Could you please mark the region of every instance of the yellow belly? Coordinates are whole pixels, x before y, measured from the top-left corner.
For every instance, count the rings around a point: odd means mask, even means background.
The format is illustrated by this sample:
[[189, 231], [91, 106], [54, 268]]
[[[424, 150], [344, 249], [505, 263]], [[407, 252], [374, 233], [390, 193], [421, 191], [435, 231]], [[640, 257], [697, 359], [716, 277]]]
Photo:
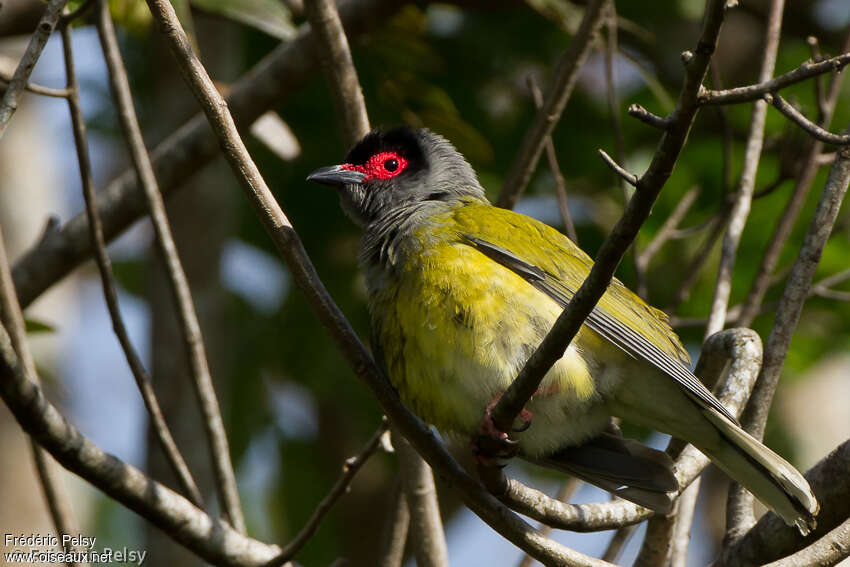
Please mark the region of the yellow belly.
[[[464, 244], [453, 242], [431, 246], [393, 275], [387, 285], [372, 294], [371, 302], [376, 338], [381, 344], [388, 372], [402, 399], [415, 413], [441, 430], [466, 434], [472, 433], [480, 422], [485, 406], [504, 390], [551, 327], [561, 310], [552, 300], [511, 271]], [[527, 407], [534, 413], [534, 422], [530, 430], [519, 437], [525, 451], [538, 453], [581, 441], [602, 430], [607, 419], [591, 373], [599, 369], [594, 361], [583, 356], [583, 346], [597, 353], [602, 341], [596, 334], [584, 327], [563, 358], [547, 373], [540, 392]]]

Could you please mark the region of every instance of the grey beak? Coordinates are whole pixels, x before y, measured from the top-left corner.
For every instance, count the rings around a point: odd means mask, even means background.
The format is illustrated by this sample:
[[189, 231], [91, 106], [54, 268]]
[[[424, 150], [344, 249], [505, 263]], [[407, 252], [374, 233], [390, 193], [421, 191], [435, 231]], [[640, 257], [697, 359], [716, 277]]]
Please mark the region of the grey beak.
[[366, 176], [363, 172], [342, 168], [344, 167], [337, 165], [317, 169], [307, 176], [306, 180], [322, 184], [335, 186], [349, 184], [358, 184], [362, 182]]

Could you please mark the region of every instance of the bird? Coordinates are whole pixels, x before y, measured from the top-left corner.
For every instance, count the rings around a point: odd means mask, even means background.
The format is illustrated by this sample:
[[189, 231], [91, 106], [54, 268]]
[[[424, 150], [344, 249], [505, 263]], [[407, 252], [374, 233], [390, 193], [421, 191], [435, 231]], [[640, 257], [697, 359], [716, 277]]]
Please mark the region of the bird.
[[[474, 439], [480, 435], [486, 415], [540, 343], [590, 271], [593, 260], [564, 234], [536, 219], [490, 204], [473, 168], [447, 139], [429, 130], [400, 126], [368, 133], [348, 153], [343, 163], [314, 170], [306, 180], [336, 188], [343, 211], [363, 230], [358, 261], [366, 281], [374, 357], [408, 408], [445, 434]], [[615, 278], [560, 359], [547, 372], [512, 434], [518, 455], [532, 462], [564, 471], [660, 513], [670, 511], [670, 492], [679, 490], [669, 455], [622, 436], [613, 418], [645, 426], [693, 444], [727, 474], [804, 535], [815, 528], [819, 504], [805, 478], [793, 466], [743, 430], [737, 420], [689, 370], [690, 358], [664, 313], [647, 304]]]

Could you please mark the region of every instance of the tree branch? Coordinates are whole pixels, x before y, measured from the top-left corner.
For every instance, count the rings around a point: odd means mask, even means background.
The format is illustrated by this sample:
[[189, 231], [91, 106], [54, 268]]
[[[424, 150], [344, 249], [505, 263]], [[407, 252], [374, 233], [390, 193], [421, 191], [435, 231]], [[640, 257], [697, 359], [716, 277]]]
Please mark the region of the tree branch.
[[[0, 229], [0, 322], [9, 332], [11, 344], [27, 373], [40, 383], [33, 357], [28, 345], [24, 318], [19, 306], [13, 284], [2, 231]], [[79, 533], [69, 500], [58, 475], [56, 465], [34, 439], [29, 438], [34, 463], [54, 527], [56, 535]], [[89, 563], [79, 562], [68, 562], [69, 567], [79, 566], [86, 567]]]
[[830, 144], [841, 145], [845, 145], [850, 144], [850, 135], [838, 135], [834, 134], [812, 122], [793, 106], [787, 102], [777, 93], [768, 93], [762, 97], [767, 103], [772, 105], [787, 118], [799, 126], [819, 141]]
[[432, 470], [401, 434], [395, 434], [392, 439], [399, 461], [399, 470], [402, 486], [410, 516], [409, 535], [418, 567], [448, 567], [449, 561], [443, 526], [438, 505]]
[[353, 62], [347, 39], [334, 2], [330, 0], [306, 0], [305, 5], [306, 15], [316, 35], [312, 45], [332, 87], [331, 91], [337, 114], [340, 120], [345, 146], [352, 146], [370, 131], [369, 121], [362, 91]]
[[850, 147], [845, 146], [838, 151], [837, 157], [831, 168], [824, 190], [799, 253], [794, 263], [776, 313], [776, 318], [767, 342], [763, 366], [752, 397], [741, 422], [756, 439], [762, 438], [768, 413], [790, 343], [824, 247], [830, 235], [850, 180]]
[[76, 76], [70, 31], [64, 24], [61, 31], [67, 86], [70, 94], [67, 100], [71, 119], [85, 206], [89, 221], [89, 236], [95, 252], [95, 258], [101, 280], [104, 297], [114, 332], [130, 368], [150, 418], [156, 437], [179, 481], [181, 488], [194, 504], [200, 507], [203, 501], [201, 494], [172, 436], [159, 405], [150, 377], [130, 339], [120, 309], [115, 281], [103, 234], [102, 224], [95, 205], [95, 192], [91, 170], [86, 129], [79, 98], [79, 89]]
[[175, 540], [181, 543], [207, 561], [216, 565], [239, 567], [263, 565], [280, 553], [280, 548], [245, 537], [225, 523], [211, 518], [183, 497], [151, 479], [137, 469], [106, 453], [75, 429], [46, 398], [17, 358], [6, 330], [2, 328], [0, 332], [0, 395], [23, 429], [51, 454], [58, 462], [125, 506], [145, 518]]
[[331, 490], [319, 504], [316, 508], [308, 521], [293, 540], [285, 546], [278, 557], [268, 563], [266, 567], [279, 567], [294, 557], [316, 532], [323, 518], [343, 494], [347, 493], [355, 476], [364, 463], [373, 455], [379, 446], [381, 437], [387, 429], [387, 422], [385, 417], [382, 423], [357, 455], [347, 459], [343, 465], [341, 473]]
[[0, 101], [0, 139], [2, 139], [11, 118], [17, 109], [21, 98], [26, 87], [30, 76], [46, 44], [49, 37], [58, 23], [67, 0], [50, 0], [47, 5], [34, 33], [31, 35], [29, 43]]
[[[557, 156], [551, 135], [546, 138], [545, 145], [545, 150], [549, 167], [554, 178], [559, 207], [567, 236], [575, 243], [578, 244], [578, 239], [575, 227], [568, 205], [568, 198], [564, 178], [557, 160]], [[541, 109], [543, 105], [543, 95], [533, 75], [529, 74], [527, 81], [536, 109]]]
[[[722, 251], [708, 323], [705, 330], [705, 338], [724, 328], [731, 289], [731, 281], [739, 244], [750, 211], [755, 181], [762, 150], [767, 106], [766, 102], [759, 100], [753, 106], [741, 175], [722, 243]], [[784, 0], [772, 0], [769, 11], [765, 32], [765, 37], [758, 79], [760, 83], [768, 81], [773, 75], [780, 38]]]
[[[163, 202], [135, 113], [129, 83], [120, 53], [106, 2], [98, 0], [97, 28], [107, 65], [110, 84], [124, 135], [129, 147], [132, 162], [143, 190], [154, 229], [155, 242], [165, 264], [170, 289], [177, 311], [180, 333], [191, 373], [192, 382], [204, 425], [220, 505], [234, 529], [241, 533], [247, 532], [241, 507], [226, 432], [210, 372], [201, 331], [187, 278], [180, 261]], [[92, 195], [87, 201], [91, 214], [97, 215], [92, 186]], [[180, 473], [188, 474], [188, 468]]]
[[800, 82], [823, 73], [834, 72], [840, 72], [850, 61], [850, 53], [846, 53], [818, 62], [806, 62], [789, 72], [769, 80], [751, 85], [718, 91], [712, 90], [704, 90], [700, 95], [698, 101], [700, 105], [733, 104], [758, 100], [765, 94], [775, 92], [790, 85]]

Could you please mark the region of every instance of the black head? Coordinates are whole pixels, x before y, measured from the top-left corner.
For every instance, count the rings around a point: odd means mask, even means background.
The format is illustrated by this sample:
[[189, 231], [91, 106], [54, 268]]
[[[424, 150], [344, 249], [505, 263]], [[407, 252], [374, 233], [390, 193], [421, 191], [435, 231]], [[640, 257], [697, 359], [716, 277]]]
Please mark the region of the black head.
[[473, 170], [458, 151], [444, 138], [425, 129], [415, 130], [403, 126], [384, 131], [374, 131], [368, 134], [350, 150], [343, 164], [319, 169], [308, 175], [307, 180], [338, 187], [343, 210], [358, 224], [367, 225], [386, 213], [399, 207], [430, 200], [446, 200], [463, 196], [472, 196], [484, 200], [484, 193]]

